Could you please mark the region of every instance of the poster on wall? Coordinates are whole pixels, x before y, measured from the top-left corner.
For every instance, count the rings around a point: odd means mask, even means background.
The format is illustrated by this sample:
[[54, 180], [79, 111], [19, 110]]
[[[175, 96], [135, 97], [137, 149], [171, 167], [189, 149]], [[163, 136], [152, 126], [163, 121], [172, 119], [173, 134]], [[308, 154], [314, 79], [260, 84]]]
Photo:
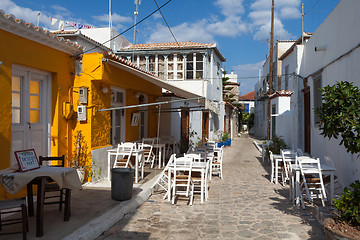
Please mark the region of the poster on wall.
[[138, 126], [140, 114], [138, 113], [133, 113], [132, 117], [131, 126]]
[[26, 150], [16, 151], [14, 153], [19, 166], [19, 170], [22, 172], [28, 171], [40, 168], [40, 166], [34, 149], [30, 149]]

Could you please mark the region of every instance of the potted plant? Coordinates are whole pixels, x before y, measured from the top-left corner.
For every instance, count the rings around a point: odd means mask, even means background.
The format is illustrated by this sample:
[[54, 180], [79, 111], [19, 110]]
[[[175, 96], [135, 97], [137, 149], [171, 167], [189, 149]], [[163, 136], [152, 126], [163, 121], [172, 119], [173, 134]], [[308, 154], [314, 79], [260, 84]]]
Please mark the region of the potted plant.
[[344, 192], [339, 199], [334, 199], [334, 205], [336, 210], [334, 213], [334, 217], [325, 219], [324, 224], [324, 229], [327, 239], [360, 239], [360, 184], [359, 179], [350, 185], [350, 189], [345, 187]]
[[88, 148], [85, 139], [84, 135], [83, 135], [81, 130], [77, 131], [74, 135], [74, 147], [72, 160], [69, 161], [69, 166], [72, 167], [76, 168], [81, 182], [83, 183], [86, 182], [87, 177], [91, 175], [91, 166], [87, 166], [88, 158]]

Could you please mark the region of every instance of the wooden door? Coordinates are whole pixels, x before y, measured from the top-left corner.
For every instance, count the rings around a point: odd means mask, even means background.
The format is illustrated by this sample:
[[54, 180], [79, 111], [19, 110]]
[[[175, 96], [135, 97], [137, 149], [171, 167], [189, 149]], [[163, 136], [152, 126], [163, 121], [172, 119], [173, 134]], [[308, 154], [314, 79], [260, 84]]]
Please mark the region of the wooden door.
[[209, 136], [209, 112], [205, 111], [204, 111], [202, 115], [202, 138], [207, 138], [208, 140]]
[[304, 150], [305, 152], [310, 154], [311, 152], [311, 137], [310, 118], [310, 87], [306, 87], [303, 91], [304, 91], [304, 147], [305, 149]]
[[181, 143], [180, 150], [181, 148], [181, 153], [183, 153], [187, 151], [189, 147], [189, 110], [186, 108], [182, 108], [181, 111]]

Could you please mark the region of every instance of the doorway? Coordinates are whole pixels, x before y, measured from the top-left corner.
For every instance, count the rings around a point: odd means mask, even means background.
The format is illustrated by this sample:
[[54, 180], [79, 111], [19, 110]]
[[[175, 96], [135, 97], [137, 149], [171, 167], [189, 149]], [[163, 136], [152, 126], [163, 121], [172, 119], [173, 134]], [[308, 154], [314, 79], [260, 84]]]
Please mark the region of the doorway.
[[[125, 109], [118, 109], [111, 111], [111, 124], [110, 141], [112, 145], [115, 145], [125, 141]], [[114, 88], [114, 86], [111, 90], [111, 107], [121, 107], [125, 106], [125, 98], [126, 100], [125, 90], [118, 88]]]
[[310, 116], [310, 111], [311, 113], [310, 104], [310, 87], [307, 86], [303, 91], [304, 91], [304, 150], [305, 152], [310, 154], [311, 152], [311, 135]]
[[50, 123], [51, 104], [46, 104], [51, 102], [51, 73], [45, 72], [30, 68], [14, 65], [12, 68], [12, 113], [11, 136], [11, 164], [17, 163], [13, 152], [18, 150], [31, 149], [35, 149], [36, 154], [39, 156], [46, 156], [50, 153], [49, 146], [50, 136], [51, 136], [49, 127]]

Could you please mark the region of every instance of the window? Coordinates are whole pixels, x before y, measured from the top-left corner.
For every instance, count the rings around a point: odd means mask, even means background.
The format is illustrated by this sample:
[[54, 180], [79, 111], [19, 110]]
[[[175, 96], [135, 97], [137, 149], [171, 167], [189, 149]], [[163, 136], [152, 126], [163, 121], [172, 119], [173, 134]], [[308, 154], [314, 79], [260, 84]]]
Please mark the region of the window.
[[193, 55], [192, 53], [187, 55], [186, 66], [186, 79], [193, 79], [194, 61]]
[[140, 58], [139, 67], [143, 69], [146, 69], [146, 60], [145, 56], [140, 56]]
[[199, 53], [197, 53], [196, 56], [196, 79], [203, 79], [203, 55]]
[[[322, 76], [320, 72], [313, 77], [313, 86], [314, 104], [314, 108], [317, 108], [321, 106], [322, 100], [322, 95], [320, 90], [322, 86]], [[320, 121], [319, 115], [314, 111], [314, 121], [315, 123], [319, 123]]]
[[156, 66], [155, 68], [156, 64], [155, 59], [155, 55], [151, 55], [153, 56], [149, 56], [149, 72], [150, 72], [156, 75]]
[[183, 74], [184, 74], [183, 65], [183, 56], [178, 54], [173, 54], [175, 55], [169, 55], [168, 60], [168, 79], [171, 80], [180, 80], [184, 79]]
[[165, 60], [164, 56], [160, 55], [158, 57], [158, 75], [160, 79], [164, 79], [165, 64]]
[[14, 76], [12, 78], [12, 123], [21, 123], [22, 116], [21, 112], [22, 100], [22, 77]]
[[286, 66], [285, 67], [285, 89], [283, 90], [288, 90], [289, 78], [289, 65], [288, 65]]

